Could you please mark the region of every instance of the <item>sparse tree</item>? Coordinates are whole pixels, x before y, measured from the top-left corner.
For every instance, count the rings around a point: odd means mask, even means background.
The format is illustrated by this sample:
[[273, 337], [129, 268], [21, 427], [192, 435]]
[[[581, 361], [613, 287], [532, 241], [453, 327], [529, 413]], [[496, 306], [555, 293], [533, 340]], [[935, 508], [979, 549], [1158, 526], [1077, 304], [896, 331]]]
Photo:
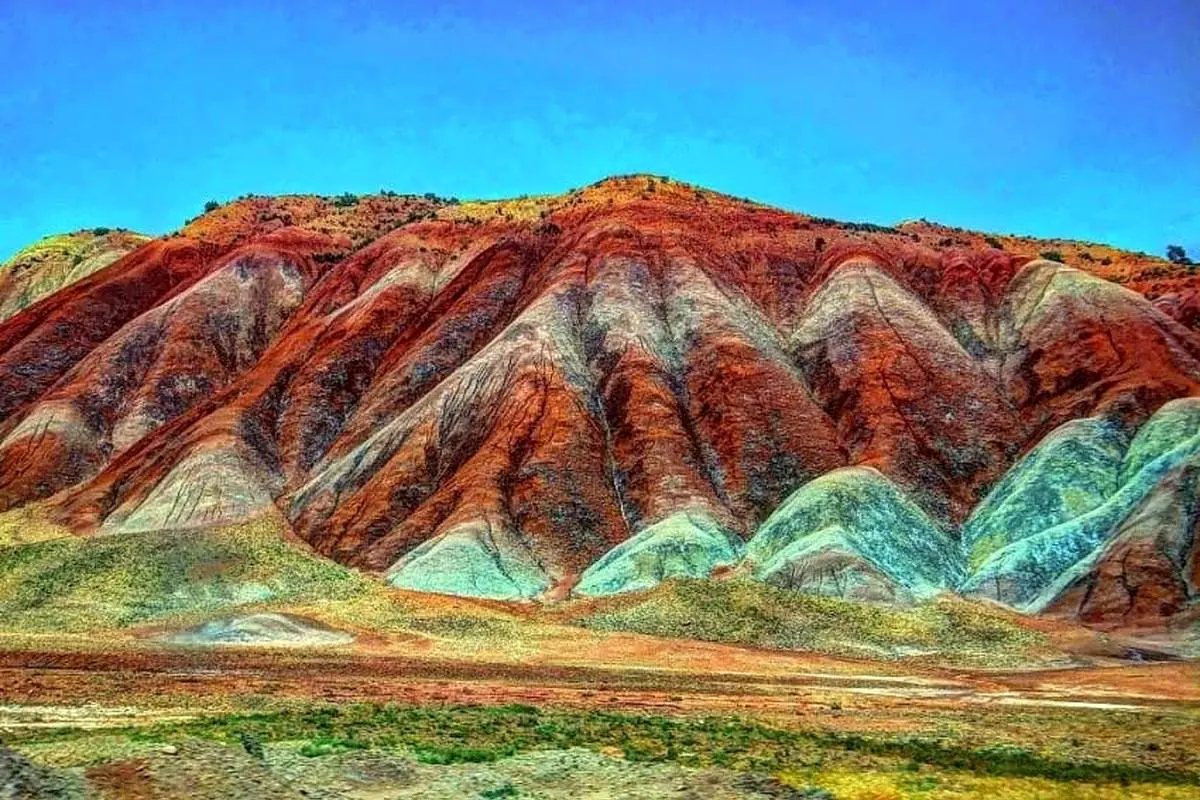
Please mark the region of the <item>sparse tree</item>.
[[1166, 256], [1169, 261], [1175, 264], [1182, 265], [1189, 265], [1192, 263], [1185, 250], [1182, 246], [1175, 244], [1167, 245], [1166, 252]]

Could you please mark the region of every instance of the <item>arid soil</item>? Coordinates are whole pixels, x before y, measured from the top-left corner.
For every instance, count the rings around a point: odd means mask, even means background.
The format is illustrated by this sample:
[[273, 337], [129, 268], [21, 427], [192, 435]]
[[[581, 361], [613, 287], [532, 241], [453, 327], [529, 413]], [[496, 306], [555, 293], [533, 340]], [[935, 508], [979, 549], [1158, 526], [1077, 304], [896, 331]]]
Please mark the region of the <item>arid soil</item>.
[[[758, 653], [752, 650], [714, 645], [695, 648], [689, 643], [658, 643], [658, 665], [645, 667], [537, 665], [387, 656], [306, 655], [287, 650], [206, 651], [167, 649], [115, 652], [0, 651], [0, 694], [8, 705], [79, 706], [140, 705], [150, 709], [172, 706], [195, 713], [233, 708], [238, 698], [261, 696], [335, 702], [472, 703], [521, 703], [590, 708], [605, 707], [663, 712], [730, 712], [795, 716], [824, 715], [832, 702], [871, 712], [873, 707], [895, 709], [1005, 709], [1011, 707], [1111, 708], [1144, 712], [1200, 705], [1200, 664], [1190, 662], [1120, 665], [1115, 661], [1089, 668], [1012, 671], [967, 671], [837, 659], [804, 654]], [[740, 671], [696, 670], [700, 664], [718, 662], [723, 651], [729, 651]], [[608, 654], [620, 662], [619, 642]]]

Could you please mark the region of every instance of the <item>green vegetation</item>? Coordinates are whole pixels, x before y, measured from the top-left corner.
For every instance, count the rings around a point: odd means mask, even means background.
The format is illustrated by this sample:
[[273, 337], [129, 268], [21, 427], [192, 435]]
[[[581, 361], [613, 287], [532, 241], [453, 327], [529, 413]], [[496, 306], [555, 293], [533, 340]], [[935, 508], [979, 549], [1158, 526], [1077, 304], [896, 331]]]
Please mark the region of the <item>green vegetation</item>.
[[835, 227], [841, 230], [847, 230], [855, 232], [882, 233], [888, 233], [897, 234], [901, 232], [895, 227], [880, 225], [874, 223], [864, 222], [845, 222], [825, 217], [812, 217], [811, 223], [822, 226]]
[[948, 595], [908, 609], [838, 599], [783, 590], [748, 580], [718, 581], [683, 579], [668, 581], [648, 593], [610, 598], [600, 607], [576, 613], [576, 622], [588, 628], [786, 649], [805, 649], [843, 655], [870, 655], [884, 658], [926, 653], [954, 663], [992, 665], [1022, 663], [1043, 653], [1044, 636], [1020, 625], [1017, 615]]
[[1065, 263], [1064, 255], [1061, 252], [1053, 250], [1047, 250], [1040, 253], [1041, 258], [1060, 263]]
[[[966, 737], [859, 734], [779, 726], [737, 717], [673, 717], [592, 710], [539, 709], [528, 706], [416, 706], [358, 704], [301, 707], [260, 714], [238, 714], [117, 731], [132, 742], [164, 743], [192, 737], [240, 747], [247, 735], [265, 743], [303, 742], [298, 753], [314, 759], [359, 750], [379, 749], [407, 751], [426, 764], [494, 761], [527, 751], [581, 747], [590, 749], [615, 748], [632, 762], [676, 762], [689, 766], [712, 766], [767, 775], [826, 770], [847, 769], [919, 776], [905, 779], [910, 783], [958, 773], [1009, 778], [1039, 778], [1057, 782], [1134, 783], [1200, 787], [1200, 772], [1125, 756], [1120, 760], [1063, 756], [1055, 752]], [[8, 744], [27, 751], [49, 744], [63, 745], [94, 735], [84, 729], [28, 729], [13, 731]]]
[[359, 201], [358, 196], [351, 193], [348, 192], [338, 195], [332, 200], [332, 204], [336, 207], [351, 207], [357, 205]]
[[838, 227], [844, 230], [850, 230], [855, 232], [886, 233], [898, 234], [900, 231], [896, 228], [891, 226], [887, 226], [866, 222], [842, 222]]
[[995, 249], [1004, 249], [1002, 242], [996, 238], [991, 236], [987, 236], [984, 240], [987, 245]]
[[307, 757], [319, 757], [337, 753], [366, 749], [367, 745], [359, 740], [337, 736], [318, 736], [312, 740], [304, 744], [299, 751], [300, 755]]
[[253, 522], [223, 530], [126, 534], [85, 538], [66, 536], [16, 545], [0, 539], [0, 627], [12, 631], [92, 632], [189, 614], [201, 614], [271, 601], [301, 603], [319, 600], [350, 600], [382, 589], [359, 573], [317, 558], [284, 541], [272, 524]]
[[1181, 245], [1171, 244], [1166, 249], [1167, 259], [1174, 264], [1185, 265], [1191, 265], [1192, 261], [1188, 256], [1185, 249]]
[[261, 741], [255, 736], [246, 732], [242, 732], [237, 735], [241, 744], [248, 755], [260, 761], [263, 760], [265, 755]]
[[203, 209], [205, 213], [209, 213], [215, 211], [221, 207], [221, 203], [214, 200], [210, 200], [205, 203]]
[[101, 269], [147, 241], [148, 237], [128, 232], [118, 228], [98, 227], [69, 234], [49, 236], [19, 251], [6, 261], [0, 262], [0, 274], [5, 277], [6, 286], [0, 297], [0, 322], [43, 298]]

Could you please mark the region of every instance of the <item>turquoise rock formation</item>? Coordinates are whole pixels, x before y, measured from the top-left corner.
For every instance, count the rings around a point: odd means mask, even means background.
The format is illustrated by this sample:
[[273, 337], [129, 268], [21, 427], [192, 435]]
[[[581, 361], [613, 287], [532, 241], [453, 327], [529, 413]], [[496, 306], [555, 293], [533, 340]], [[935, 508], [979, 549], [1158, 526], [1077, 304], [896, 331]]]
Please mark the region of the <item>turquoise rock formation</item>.
[[1129, 447], [1120, 469], [1120, 479], [1122, 483], [1128, 481], [1145, 466], [1163, 453], [1200, 432], [1200, 398], [1191, 397], [1174, 400], [1165, 404], [1138, 430]]
[[350, 643], [355, 638], [346, 632], [330, 628], [312, 620], [287, 614], [267, 612], [211, 620], [200, 625], [172, 633], [164, 637], [165, 641], [177, 644], [205, 646], [222, 645], [309, 646], [317, 647]]
[[550, 580], [530, 550], [514, 540], [516, 536], [482, 522], [461, 526], [429, 540], [416, 547], [388, 570], [388, 580], [394, 586], [410, 590], [500, 600], [525, 600], [535, 598], [549, 588]]
[[1041, 612], [1064, 613], [1090, 623], [1126, 625], [1150, 623], [1153, 627], [1184, 609], [1200, 595], [1193, 570], [1198, 550], [1195, 531], [1200, 503], [1200, 456], [1193, 455], [1166, 473], [1108, 540], [1050, 584], [1028, 607]]
[[710, 575], [716, 568], [740, 561], [743, 546], [739, 538], [721, 525], [704, 510], [688, 510], [670, 516], [650, 526], [611, 550], [584, 572], [574, 590], [576, 594], [594, 596], [650, 589], [669, 578], [680, 577], [704, 578]]
[[924, 598], [957, 584], [965, 573], [957, 545], [909, 498], [877, 470], [865, 466], [836, 469], [800, 487], [766, 520], [748, 544], [746, 556], [755, 577], [776, 586], [855, 599], [906, 601]]
[[[1010, 516], [1011, 531], [1006, 536], [1009, 543], [983, 555], [960, 590], [987, 596], [1031, 613], [1044, 609], [1116, 534], [1125, 520], [1147, 497], [1170, 471], [1200, 454], [1200, 415], [1196, 412], [1194, 399], [1165, 404], [1139, 431], [1115, 472], [1117, 479], [1115, 490], [1101, 502], [1083, 513], [1037, 531], [1037, 523], [1021, 524], [1019, 515]], [[1011, 470], [1019, 475], [1015, 483], [1061, 491], [1073, 488], [1060, 482], [1057, 469], [1033, 462], [1034, 453]], [[1100, 458], [1090, 464], [1102, 478], [1108, 458]], [[971, 552], [974, 557], [981, 553], [978, 537]], [[1077, 474], [1086, 476], [1090, 471], [1086, 464]], [[1083, 481], [1094, 489], [1102, 484]]]
[[1115, 423], [1094, 418], [1070, 421], [1056, 429], [1008, 471], [973, 512], [963, 527], [961, 540], [968, 563], [977, 565], [1002, 548], [1084, 514], [1102, 505], [1117, 489], [1127, 439]]

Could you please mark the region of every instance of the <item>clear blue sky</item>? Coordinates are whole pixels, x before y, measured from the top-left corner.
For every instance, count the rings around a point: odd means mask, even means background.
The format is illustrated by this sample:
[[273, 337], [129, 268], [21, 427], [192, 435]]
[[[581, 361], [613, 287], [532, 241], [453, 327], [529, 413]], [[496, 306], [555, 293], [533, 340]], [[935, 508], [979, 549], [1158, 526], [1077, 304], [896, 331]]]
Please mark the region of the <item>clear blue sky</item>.
[[809, 213], [884, 224], [918, 216], [978, 229], [1100, 240], [1160, 254], [1173, 241], [1200, 255], [1200, 2], [1196, 0], [1083, 0], [780, 2], [652, 2], [508, 3], [267, 2], [90, 0], [0, 0], [0, 258], [45, 234], [104, 224], [160, 233], [177, 228], [207, 201], [246, 193], [410, 191], [479, 198], [557, 192], [616, 173], [647, 170]]

